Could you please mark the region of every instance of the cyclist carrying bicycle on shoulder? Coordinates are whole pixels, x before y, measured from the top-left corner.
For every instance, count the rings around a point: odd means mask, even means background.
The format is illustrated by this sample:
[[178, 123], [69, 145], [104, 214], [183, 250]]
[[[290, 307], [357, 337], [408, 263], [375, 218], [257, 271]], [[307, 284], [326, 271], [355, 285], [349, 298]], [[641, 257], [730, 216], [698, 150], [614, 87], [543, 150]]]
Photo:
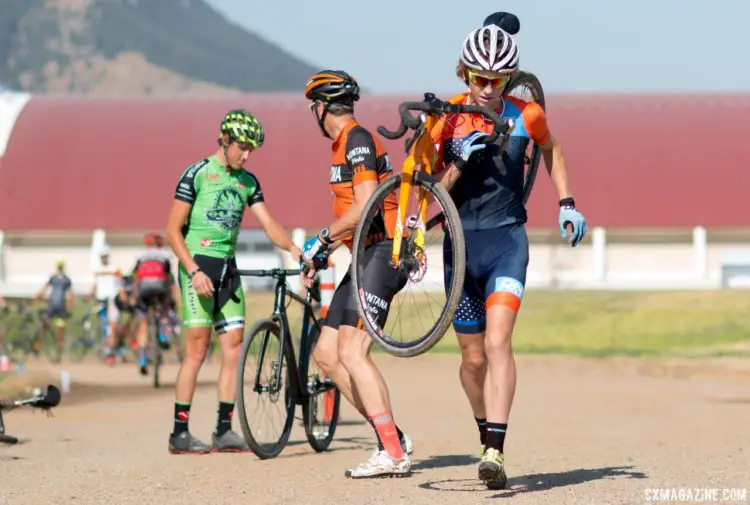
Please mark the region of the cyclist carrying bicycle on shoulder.
[[[551, 135], [544, 110], [536, 102], [526, 102], [505, 94], [509, 84], [518, 71], [519, 50], [513, 37], [494, 23], [490, 16], [483, 27], [472, 31], [464, 40], [455, 74], [468, 86], [468, 91], [452, 98], [451, 102], [491, 107], [506, 120], [514, 121], [505, 153], [499, 153], [497, 145], [478, 142], [492, 132], [492, 125], [477, 114], [448, 115], [439, 122], [432, 133], [439, 157], [435, 172], [452, 197], [459, 212], [464, 233], [467, 255], [464, 289], [453, 323], [462, 352], [460, 379], [479, 427], [482, 458], [478, 477], [493, 489], [505, 487], [504, 442], [516, 381], [516, 369], [511, 343], [511, 337], [524, 292], [529, 255], [529, 248], [525, 225], [527, 218], [523, 197], [525, 152], [530, 141], [540, 146], [547, 169], [559, 196], [559, 225], [562, 238], [566, 238], [568, 225], [572, 225], [571, 244], [576, 246], [586, 234], [586, 220], [576, 208], [560, 143]], [[446, 287], [452, 275], [451, 254], [444, 254]]]
[[[302, 252], [292, 241], [287, 232], [269, 213], [258, 178], [243, 167], [251, 153], [263, 145], [264, 131], [260, 121], [246, 110], [236, 109], [227, 113], [221, 123], [217, 153], [188, 167], [179, 180], [167, 227], [167, 239], [179, 261], [179, 279], [182, 295], [183, 338], [185, 353], [176, 381], [173, 431], [169, 438], [169, 453], [205, 453], [211, 450], [222, 452], [247, 452], [249, 448], [243, 438], [230, 429], [236, 396], [236, 377], [245, 321], [245, 299], [235, 260], [236, 243], [245, 210], [248, 206], [271, 241], [278, 247], [290, 252], [295, 261], [299, 263]], [[216, 331], [223, 352], [218, 382], [218, 417], [211, 448], [191, 435], [188, 429], [188, 420], [198, 374], [209, 348], [212, 326]]]
[[[359, 85], [347, 72], [324, 70], [312, 76], [308, 81], [305, 93], [323, 135], [332, 141], [333, 166], [330, 175], [330, 185], [334, 199], [334, 222], [304, 244], [305, 259], [310, 260], [327, 254], [341, 243], [351, 250], [354, 232], [364, 206], [379, 184], [393, 174], [386, 150], [377, 139], [354, 119], [354, 104], [359, 98]], [[357, 309], [351, 275], [349, 271], [334, 293], [313, 357], [323, 371], [332, 378], [340, 391], [374, 428], [378, 441], [378, 447], [367, 462], [347, 471], [349, 477], [360, 478], [409, 473], [411, 464], [412, 443], [395, 425], [387, 386], [383, 377], [370, 356], [372, 341], [362, 328]], [[397, 203], [394, 196], [387, 201], [383, 219], [379, 223], [378, 230], [371, 230], [371, 243], [365, 250], [365, 273], [368, 295], [378, 301], [372, 306], [380, 325], [385, 324], [392, 298], [405, 286], [407, 279], [389, 266], [396, 217]], [[389, 236], [382, 236], [384, 230]]]

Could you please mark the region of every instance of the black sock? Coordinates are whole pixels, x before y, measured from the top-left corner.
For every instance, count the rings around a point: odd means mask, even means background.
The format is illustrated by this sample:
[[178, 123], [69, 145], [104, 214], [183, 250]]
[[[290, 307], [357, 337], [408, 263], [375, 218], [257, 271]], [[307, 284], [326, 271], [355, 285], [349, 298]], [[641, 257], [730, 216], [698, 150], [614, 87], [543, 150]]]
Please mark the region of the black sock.
[[492, 448], [497, 450], [503, 454], [504, 448], [504, 444], [507, 428], [507, 424], [490, 423], [488, 422], [486, 426], [487, 434], [486, 440], [487, 444], [487, 448]]
[[218, 414], [216, 430], [216, 436], [219, 437], [231, 430], [231, 424], [234, 407], [235, 406], [234, 402], [226, 402], [220, 401], [218, 407]]
[[474, 417], [479, 431], [480, 438], [480, 442], [482, 445], [486, 445], [487, 423], [486, 418], [478, 418]]
[[403, 443], [404, 439], [404, 435], [403, 433], [397, 425], [396, 424], [396, 428], [398, 436], [400, 442]]
[[174, 423], [173, 434], [176, 435], [186, 431], [188, 431], [188, 426], [189, 416], [191, 405], [190, 403], [185, 403], [175, 402], [174, 411]]

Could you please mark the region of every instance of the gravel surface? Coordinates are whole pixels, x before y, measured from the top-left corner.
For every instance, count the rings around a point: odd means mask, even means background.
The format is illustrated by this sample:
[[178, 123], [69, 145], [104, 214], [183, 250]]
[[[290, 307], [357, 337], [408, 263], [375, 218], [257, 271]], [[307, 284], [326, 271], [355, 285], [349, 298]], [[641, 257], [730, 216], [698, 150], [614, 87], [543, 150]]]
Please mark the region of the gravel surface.
[[[458, 380], [459, 356], [435, 354], [404, 360], [377, 355], [390, 384], [396, 420], [415, 443], [413, 474], [410, 478], [349, 481], [343, 470], [366, 459], [374, 444], [371, 430], [347, 404], [330, 451], [318, 455], [307, 445], [301, 425], [296, 423], [288, 446], [277, 459], [261, 461], [251, 454], [168, 455], [167, 443], [173, 411], [171, 387], [154, 390], [132, 365], [119, 365], [111, 369], [95, 363], [62, 366], [71, 373], [73, 387], [51, 419], [27, 409], [5, 413], [7, 432], [22, 439], [19, 445], [0, 447], [0, 504], [204, 504], [223, 503], [260, 504], [282, 503], [355, 504], [469, 504], [510, 497], [517, 504], [621, 504], [648, 503], [653, 488], [750, 488], [750, 363], [746, 360], [643, 361], [632, 359], [591, 360], [555, 357], [519, 357], [519, 380], [506, 448], [510, 489], [488, 492], [475, 479], [479, 445], [474, 421]], [[217, 367], [204, 368], [192, 411], [191, 432], [209, 442], [215, 420]], [[29, 367], [58, 378], [60, 368], [41, 362]], [[166, 384], [172, 385], [177, 366], [169, 365], [164, 373]], [[750, 489], [744, 501], [750, 503]]]

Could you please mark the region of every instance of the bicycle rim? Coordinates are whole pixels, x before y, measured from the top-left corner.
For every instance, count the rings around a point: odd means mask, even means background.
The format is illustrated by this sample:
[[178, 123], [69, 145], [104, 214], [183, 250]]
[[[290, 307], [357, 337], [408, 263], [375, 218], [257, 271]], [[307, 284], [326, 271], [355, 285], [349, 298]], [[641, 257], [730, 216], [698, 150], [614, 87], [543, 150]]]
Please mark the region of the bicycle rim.
[[[296, 395], [296, 390], [288, 371], [289, 364], [295, 362], [290, 347], [285, 345], [281, 363], [278, 363], [278, 347], [281, 343], [281, 329], [277, 323], [271, 320], [260, 320], [253, 324], [246, 334], [243, 342], [237, 374], [237, 405], [241, 428], [245, 439], [252, 451], [261, 459], [273, 458], [280, 454], [287, 444], [292, 429]], [[272, 390], [278, 373], [282, 375], [282, 385], [280, 389]], [[264, 410], [259, 414], [248, 411], [259, 406]], [[272, 427], [273, 419], [279, 420], [280, 428]], [[266, 415], [273, 410], [277, 415]], [[267, 390], [256, 390], [256, 386]], [[260, 379], [256, 384], [256, 375]]]
[[[539, 104], [546, 113], [546, 103], [543, 89], [539, 80], [534, 74], [521, 71], [513, 80], [510, 85], [508, 94], [527, 102], [533, 101]], [[541, 160], [541, 148], [531, 140], [525, 156], [525, 171], [523, 193], [523, 203], [526, 204], [531, 194]]]
[[323, 452], [328, 448], [334, 437], [338, 421], [341, 395], [339, 390], [332, 383], [330, 377], [326, 378], [313, 359], [312, 352], [319, 337], [322, 320], [312, 326], [307, 341], [307, 352], [308, 362], [306, 366], [306, 377], [305, 382], [306, 386], [305, 399], [302, 404], [304, 426], [307, 439], [311, 447], [317, 452]]
[[[413, 181], [413, 209], [417, 208], [418, 203], [416, 195], [421, 188], [431, 196], [433, 204], [428, 209], [428, 222], [431, 215], [443, 214], [442, 225], [427, 232], [421, 257], [416, 251], [420, 249], [406, 237], [402, 243], [402, 268], [408, 264], [405, 260], [411, 260], [407, 283], [391, 302], [389, 315], [383, 328], [369, 316], [367, 294], [365, 288], [366, 264], [365, 243], [368, 233], [381, 210], [388, 195], [399, 190], [402, 175], [396, 174], [381, 184], [366, 205], [356, 231], [352, 253], [352, 278], [359, 315], [365, 330], [387, 353], [400, 357], [411, 357], [427, 352], [440, 340], [449, 328], [459, 302], [465, 271], [465, 249], [463, 233], [457, 210], [449, 194], [429, 175], [417, 171]], [[447, 241], [447, 255], [454, 266], [454, 273], [446, 290], [443, 269], [443, 242]], [[414, 210], [407, 210], [407, 216], [414, 215]], [[395, 315], [402, 312], [407, 303], [406, 314]]]

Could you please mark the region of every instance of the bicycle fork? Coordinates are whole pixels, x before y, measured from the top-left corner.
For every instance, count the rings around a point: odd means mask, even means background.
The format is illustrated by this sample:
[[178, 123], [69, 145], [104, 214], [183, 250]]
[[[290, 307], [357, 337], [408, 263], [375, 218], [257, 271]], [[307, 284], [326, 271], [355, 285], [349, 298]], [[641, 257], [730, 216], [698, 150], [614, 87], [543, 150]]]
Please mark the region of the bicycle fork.
[[284, 339], [279, 337], [279, 349], [276, 359], [271, 362], [271, 376], [267, 384], [262, 384], [261, 379], [261, 374], [266, 356], [266, 351], [271, 335], [270, 331], [266, 330], [263, 337], [260, 348], [260, 358], [256, 370], [254, 391], [257, 393], [266, 393], [277, 394], [281, 389], [281, 383], [284, 352]]

